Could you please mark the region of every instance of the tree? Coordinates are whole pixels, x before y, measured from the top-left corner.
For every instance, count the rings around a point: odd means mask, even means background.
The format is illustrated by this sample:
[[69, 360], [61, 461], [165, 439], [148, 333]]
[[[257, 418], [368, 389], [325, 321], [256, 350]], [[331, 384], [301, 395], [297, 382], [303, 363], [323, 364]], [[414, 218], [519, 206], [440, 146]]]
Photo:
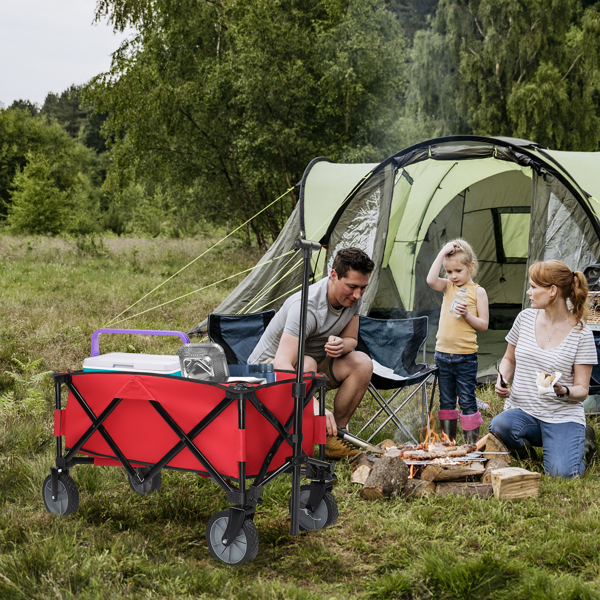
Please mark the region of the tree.
[[[134, 26], [137, 33], [114, 56], [111, 71], [94, 79], [87, 97], [109, 116], [103, 131], [114, 137], [114, 157], [110, 183], [124, 189], [131, 181], [161, 181], [171, 187], [195, 188], [206, 216], [216, 220], [246, 220], [299, 181], [310, 159], [323, 154], [335, 159], [379, 160], [394, 148], [389, 128], [396, 116], [403, 80], [404, 57], [401, 27], [383, 0], [201, 0], [156, 0], [100, 0], [97, 17], [108, 16], [116, 28]], [[274, 240], [297, 199], [293, 194], [289, 204], [272, 207], [250, 224], [260, 245], [266, 244], [265, 230]]]
[[20, 100], [14, 100], [9, 109], [12, 110], [23, 110], [27, 112], [32, 116], [36, 116], [39, 112], [39, 108], [37, 104], [33, 103], [28, 100], [18, 99]]
[[61, 189], [54, 175], [54, 168], [50, 161], [43, 155], [29, 153], [27, 166], [16, 175], [14, 182], [14, 190], [12, 194], [12, 203], [9, 209], [8, 220], [9, 226], [13, 231], [34, 234], [56, 234], [65, 229], [66, 220], [73, 207], [72, 199], [67, 190]]
[[10, 189], [15, 175], [27, 165], [29, 153], [51, 156], [65, 151], [73, 142], [65, 132], [58, 124], [48, 123], [46, 119], [37, 118], [31, 115], [28, 110], [16, 109], [0, 109], [0, 218], [5, 218], [7, 209], [10, 204]]
[[11, 192], [11, 204], [8, 210], [7, 223], [11, 230], [20, 233], [55, 235], [61, 233], [90, 233], [98, 230], [98, 200], [90, 180], [86, 173], [85, 163], [93, 160], [92, 151], [75, 143], [65, 151], [51, 155], [28, 152], [26, 166], [15, 175]]
[[433, 120], [440, 132], [503, 135], [520, 137], [562, 150], [597, 150], [600, 137], [600, 80], [598, 70], [600, 51], [600, 15], [596, 5], [586, 6], [576, 0], [554, 0], [550, 3], [533, 0], [440, 0], [432, 30], [416, 35], [411, 72], [411, 108], [418, 118]]
[[72, 85], [60, 94], [49, 93], [46, 97], [39, 114], [46, 115], [49, 119], [55, 119], [67, 132], [73, 138], [78, 138], [80, 132], [87, 120], [89, 110], [82, 105], [81, 90], [81, 86]]

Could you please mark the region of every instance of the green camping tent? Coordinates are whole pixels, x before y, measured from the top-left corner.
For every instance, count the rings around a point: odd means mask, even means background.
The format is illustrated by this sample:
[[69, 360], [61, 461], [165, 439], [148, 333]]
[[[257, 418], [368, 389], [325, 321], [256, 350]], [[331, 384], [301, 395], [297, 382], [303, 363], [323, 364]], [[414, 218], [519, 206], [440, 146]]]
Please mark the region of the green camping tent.
[[372, 257], [377, 267], [363, 300], [363, 314], [384, 318], [427, 314], [430, 318], [428, 349], [432, 351], [442, 297], [426, 285], [426, 275], [438, 251], [450, 238], [463, 237], [471, 243], [481, 264], [477, 280], [487, 291], [490, 303], [490, 330], [480, 335], [480, 377], [492, 372], [505, 347], [504, 335], [518, 312], [526, 304], [527, 268], [534, 261], [558, 258], [577, 270], [600, 260], [600, 163], [600, 153], [557, 152], [522, 139], [457, 136], [428, 140], [408, 148], [377, 164], [338, 164], [324, 158], [316, 158], [308, 166], [300, 183], [299, 203], [275, 243], [252, 272], [215, 311], [236, 314], [280, 307], [287, 296], [300, 288], [300, 257], [293, 250], [293, 240], [300, 236], [320, 241], [325, 249], [314, 257], [314, 279], [324, 277], [338, 248], [358, 245]]

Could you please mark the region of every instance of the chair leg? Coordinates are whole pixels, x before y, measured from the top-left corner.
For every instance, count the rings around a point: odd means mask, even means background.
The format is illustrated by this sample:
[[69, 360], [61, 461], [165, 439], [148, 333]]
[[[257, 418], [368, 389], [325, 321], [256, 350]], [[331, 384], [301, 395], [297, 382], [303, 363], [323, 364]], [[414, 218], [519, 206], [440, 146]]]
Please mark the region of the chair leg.
[[[391, 418], [398, 428], [402, 428], [403, 424], [398, 418], [395, 413], [398, 410], [403, 407], [407, 400], [394, 412], [390, 406], [390, 404], [395, 398], [400, 390], [397, 390], [387, 402], [372, 384], [369, 384], [368, 391], [380, 406], [379, 409], [360, 430], [357, 434], [358, 436], [368, 427], [385, 411], [389, 418], [385, 421], [386, 425]], [[374, 433], [369, 440], [375, 435]]]
[[365, 429], [384, 411], [389, 415], [376, 430], [367, 440], [370, 442], [391, 420], [398, 429], [399, 429], [416, 444], [419, 443], [399, 417], [398, 413], [412, 398], [420, 389], [423, 393], [422, 400], [422, 408], [426, 413], [425, 418], [429, 429], [428, 401], [426, 389], [426, 384], [433, 378], [435, 390], [435, 374], [432, 374], [419, 384], [415, 388], [401, 403], [397, 408], [393, 409], [390, 404], [400, 392], [403, 388], [397, 390], [387, 402], [371, 383], [368, 389], [378, 403], [381, 408], [379, 410], [360, 431], [358, 435]]

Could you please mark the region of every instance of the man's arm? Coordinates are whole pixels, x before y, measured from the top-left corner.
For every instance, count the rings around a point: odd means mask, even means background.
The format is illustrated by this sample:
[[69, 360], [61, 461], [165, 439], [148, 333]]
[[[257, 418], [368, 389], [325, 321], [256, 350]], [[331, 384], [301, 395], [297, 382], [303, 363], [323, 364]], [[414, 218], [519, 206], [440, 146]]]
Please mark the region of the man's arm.
[[[292, 335], [287, 333], [283, 333], [279, 345], [273, 364], [275, 370], [294, 370], [297, 363], [298, 341], [298, 337]], [[337, 425], [332, 412], [326, 409], [325, 411], [327, 435], [334, 436], [337, 432]], [[313, 400], [313, 408], [315, 416], [319, 414], [319, 402], [315, 397]], [[314, 367], [316, 370], [316, 362]]]
[[345, 355], [356, 348], [359, 328], [359, 316], [354, 316], [346, 326], [339, 336], [330, 336], [329, 340], [324, 347], [328, 356], [335, 358]]
[[273, 361], [274, 369], [279, 370], [295, 370], [297, 362], [298, 348], [298, 337], [284, 332], [281, 337], [279, 345]]

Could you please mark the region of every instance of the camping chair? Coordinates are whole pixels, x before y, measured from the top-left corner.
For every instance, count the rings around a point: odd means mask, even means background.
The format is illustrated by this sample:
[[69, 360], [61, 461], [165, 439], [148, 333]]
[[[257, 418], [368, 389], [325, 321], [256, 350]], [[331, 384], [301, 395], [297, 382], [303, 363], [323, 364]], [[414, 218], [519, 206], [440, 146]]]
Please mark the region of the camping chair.
[[[384, 419], [367, 441], [371, 441], [390, 421], [414, 442], [419, 443], [399, 416], [399, 412], [420, 389], [422, 394], [422, 414], [423, 422], [428, 423], [429, 409], [426, 384], [433, 379], [432, 399], [434, 396], [438, 370], [436, 365], [416, 364], [419, 351], [426, 341], [428, 333], [428, 318], [425, 316], [407, 319], [377, 319], [359, 316], [359, 333], [357, 349], [369, 355], [373, 361], [374, 370], [368, 390], [380, 407], [357, 434], [358, 436], [374, 423], [375, 427], [380, 417]], [[403, 390], [413, 385], [417, 386], [395, 409], [392, 404], [398, 394]], [[380, 390], [395, 390], [391, 397], [387, 400], [381, 395]]]
[[248, 359], [276, 312], [274, 309], [263, 312], [235, 315], [211, 313], [208, 317], [207, 331], [211, 341], [222, 346], [225, 352], [228, 365], [246, 365]]
[[[592, 264], [583, 269], [583, 273], [587, 281], [590, 294], [588, 299], [590, 300], [592, 311], [591, 317], [588, 323], [592, 329], [599, 364], [593, 366], [590, 380], [589, 391], [589, 396], [595, 396], [600, 395], [600, 333], [598, 321], [598, 292], [600, 292], [600, 264]], [[586, 414], [598, 414], [598, 406], [594, 406], [590, 411], [586, 405]]]

